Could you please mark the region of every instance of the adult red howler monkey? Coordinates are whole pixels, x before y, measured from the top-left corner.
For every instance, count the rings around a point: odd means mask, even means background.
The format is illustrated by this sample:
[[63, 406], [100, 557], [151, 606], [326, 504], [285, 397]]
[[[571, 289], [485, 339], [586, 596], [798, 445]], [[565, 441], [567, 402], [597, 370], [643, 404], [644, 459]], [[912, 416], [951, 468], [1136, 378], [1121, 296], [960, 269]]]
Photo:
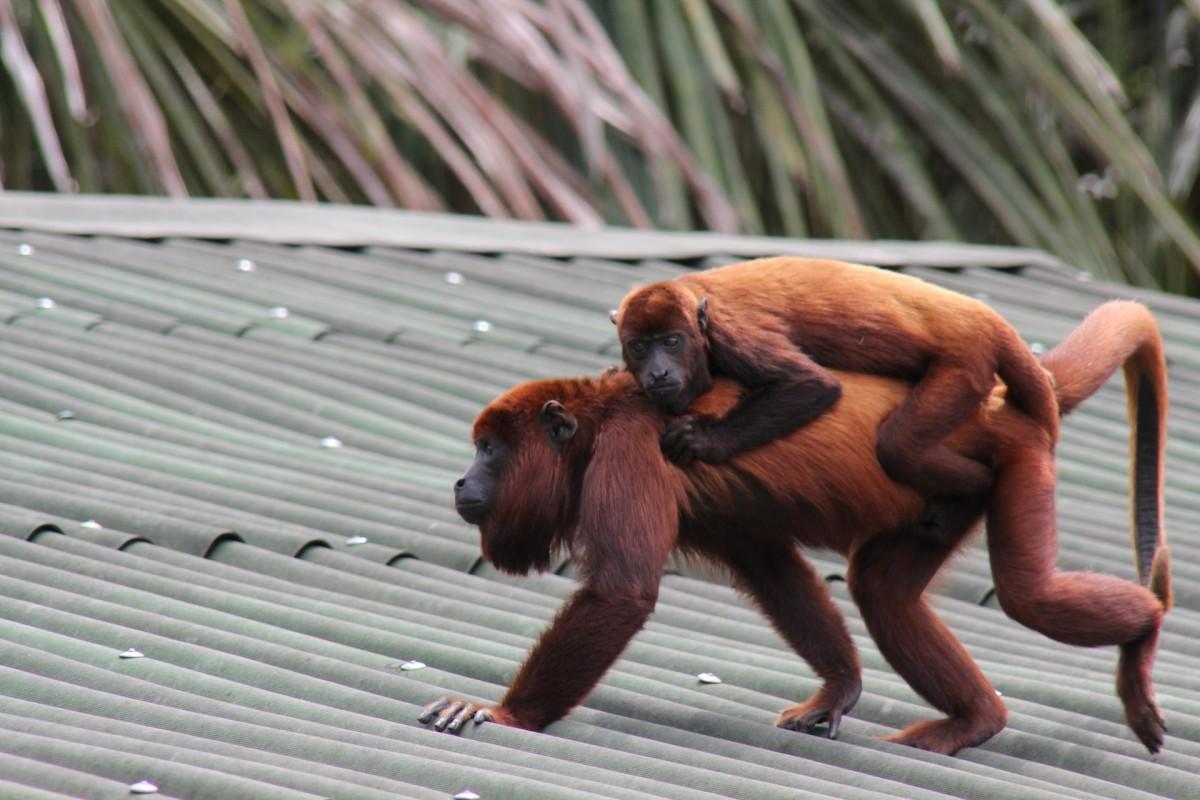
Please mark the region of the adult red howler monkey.
[[1000, 315], [980, 301], [896, 272], [835, 261], [781, 257], [744, 262], [693, 273], [636, 289], [625, 298], [614, 315], [626, 365], [650, 398], [670, 414], [681, 414], [712, 385], [712, 375], [733, 377], [748, 390], [723, 418], [692, 414], [670, 422], [663, 438], [663, 450], [671, 460], [684, 466], [696, 459], [716, 464], [793, 431], [830, 409], [839, 397], [839, 382], [827, 368], [893, 377], [915, 382], [914, 388], [878, 431], [878, 457], [888, 475], [929, 495], [977, 495], [990, 487], [991, 473], [986, 465], [944, 446], [943, 439], [976, 411], [993, 389], [997, 373], [1007, 385], [1009, 398], [1056, 440], [1058, 420], [1052, 383], [1020, 336]]
[[[1169, 565], [1161, 523], [1166, 383], [1161, 341], [1151, 315], [1139, 304], [1115, 302], [1100, 307], [1042, 362], [1055, 375], [1058, 403], [1064, 414], [1093, 392], [1124, 363], [1131, 422], [1134, 545], [1141, 585], [1112, 576], [1056, 570], [1055, 470], [1046, 430], [1005, 401], [1000, 388], [946, 440], [955, 453], [993, 466], [996, 481], [967, 522], [934, 538], [913, 533], [926, 511], [921, 495], [888, 479], [873, 455], [880, 422], [904, 402], [908, 385], [871, 375], [839, 373], [844, 391], [838, 406], [803, 429], [719, 465], [696, 463], [683, 471], [666, 463], [657, 444], [665, 423], [626, 371], [591, 379], [538, 381], [518, 387], [487, 406], [474, 425], [477, 459], [456, 486], [456, 506], [465, 520], [480, 526], [483, 555], [506, 572], [545, 569], [555, 548], [569, 548], [583, 582], [533, 649], [500, 704], [487, 710], [467, 701], [443, 699], [428, 706], [420, 720], [457, 732], [471, 717], [537, 730], [562, 717], [589, 694], [655, 607], [661, 572], [672, 548], [724, 564], [792, 648], [811, 665], [824, 684], [811, 698], [780, 713], [777, 726], [808, 731], [825, 722], [832, 737], [861, 692], [860, 662], [846, 626], [821, 579], [798, 552], [796, 544], [833, 549], [849, 558], [848, 586], [881, 653], [914, 690], [947, 717], [910, 725], [891, 740], [947, 754], [984, 741], [1005, 727], [1006, 709], [968, 654], [922, 598], [925, 586], [964, 539], [971, 522], [987, 511], [987, 538], [997, 598], [1010, 617], [1059, 641], [1085, 646], [1120, 645], [1117, 686], [1129, 726], [1152, 752], [1161, 748], [1164, 726], [1153, 696], [1150, 673], [1163, 614], [1170, 604]], [[737, 402], [738, 385], [722, 380], [692, 410], [719, 415]]]

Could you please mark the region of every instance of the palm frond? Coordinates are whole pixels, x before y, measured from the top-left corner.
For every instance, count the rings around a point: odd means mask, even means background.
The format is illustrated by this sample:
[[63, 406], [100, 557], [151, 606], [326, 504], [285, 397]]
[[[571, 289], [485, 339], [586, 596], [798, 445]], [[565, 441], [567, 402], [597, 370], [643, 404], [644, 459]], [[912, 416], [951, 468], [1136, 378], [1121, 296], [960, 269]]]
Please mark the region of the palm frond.
[[1189, 293], [1200, 292], [1200, 70], [1200, 1], [1130, 4], [1099, 0], [697, 0], [217, 0], [43, 0], [33, 3], [0, 3], [0, 188], [320, 199], [525, 218], [810, 236], [965, 239], [1040, 247], [1102, 275]]

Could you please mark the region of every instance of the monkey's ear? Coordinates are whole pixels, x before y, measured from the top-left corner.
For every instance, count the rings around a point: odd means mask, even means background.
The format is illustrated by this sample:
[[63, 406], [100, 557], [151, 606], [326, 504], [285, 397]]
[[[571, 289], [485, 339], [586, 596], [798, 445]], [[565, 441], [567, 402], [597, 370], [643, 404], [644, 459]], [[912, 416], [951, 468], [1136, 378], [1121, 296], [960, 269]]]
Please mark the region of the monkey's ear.
[[609, 319], [612, 324], [616, 325], [618, 321], [618, 309], [611, 309], [609, 312]]
[[578, 423], [575, 417], [557, 400], [549, 400], [543, 406], [539, 414], [539, 421], [551, 442], [555, 447], [560, 447], [572, 438], [578, 428]]
[[707, 332], [708, 326], [708, 316], [707, 312], [708, 302], [708, 297], [700, 299], [697, 309], [697, 321], [699, 329], [702, 334]]

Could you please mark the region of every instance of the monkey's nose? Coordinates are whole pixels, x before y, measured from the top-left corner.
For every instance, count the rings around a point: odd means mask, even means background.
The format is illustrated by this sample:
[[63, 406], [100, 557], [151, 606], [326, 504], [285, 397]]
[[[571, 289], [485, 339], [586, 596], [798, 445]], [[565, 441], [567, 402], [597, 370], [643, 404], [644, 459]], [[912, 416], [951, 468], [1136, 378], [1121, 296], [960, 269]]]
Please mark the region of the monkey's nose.
[[669, 375], [669, 371], [665, 369], [656, 372], [652, 370], [650, 373], [651, 380], [656, 383], [665, 381]]

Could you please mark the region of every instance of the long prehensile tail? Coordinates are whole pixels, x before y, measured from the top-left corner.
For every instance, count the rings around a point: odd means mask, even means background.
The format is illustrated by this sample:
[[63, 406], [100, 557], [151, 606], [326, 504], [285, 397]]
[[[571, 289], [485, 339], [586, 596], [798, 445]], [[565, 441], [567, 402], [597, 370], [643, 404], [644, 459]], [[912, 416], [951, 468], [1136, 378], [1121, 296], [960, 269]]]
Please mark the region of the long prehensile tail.
[[1094, 310], [1065, 340], [1042, 357], [1042, 364], [1053, 376], [1060, 413], [1065, 415], [1100, 388], [1119, 366], [1124, 369], [1130, 427], [1132, 536], [1135, 560], [1140, 581], [1158, 597], [1166, 609], [1171, 605], [1170, 565], [1163, 519], [1163, 475], [1167, 402], [1166, 368], [1161, 335], [1152, 314], [1141, 304], [1125, 301], [1111, 301]]

